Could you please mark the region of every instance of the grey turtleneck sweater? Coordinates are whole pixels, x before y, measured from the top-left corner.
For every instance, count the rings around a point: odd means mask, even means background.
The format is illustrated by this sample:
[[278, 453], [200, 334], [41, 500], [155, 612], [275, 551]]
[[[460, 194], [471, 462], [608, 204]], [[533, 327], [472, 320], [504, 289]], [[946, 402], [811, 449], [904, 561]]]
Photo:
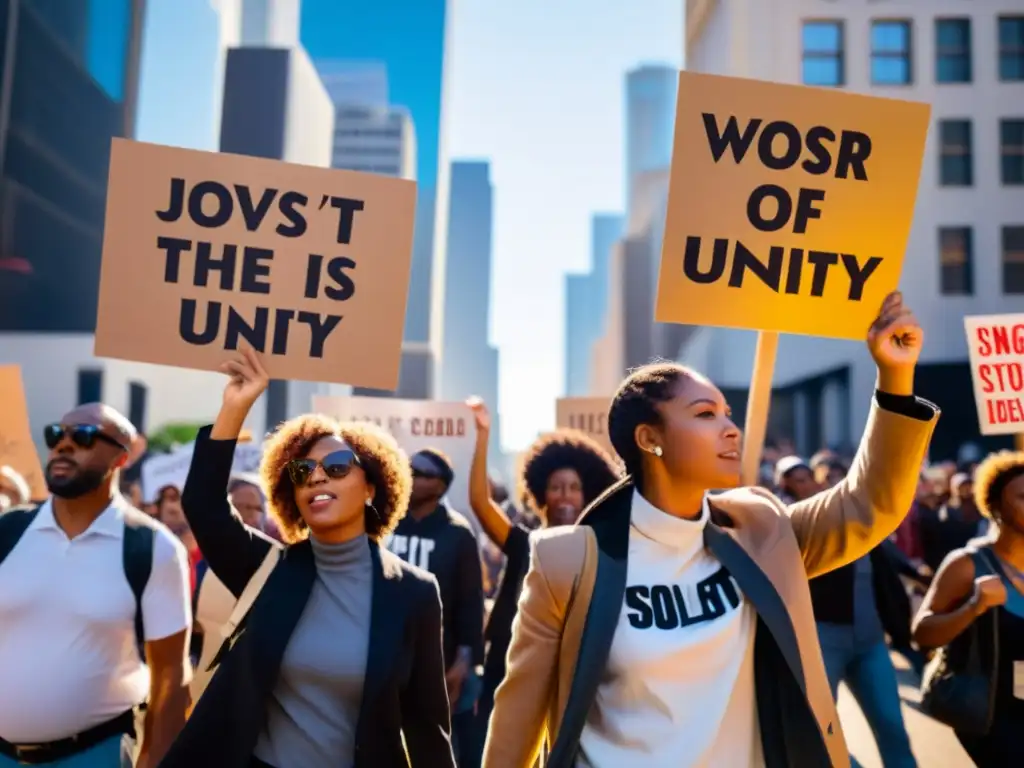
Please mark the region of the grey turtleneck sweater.
[[372, 562], [367, 537], [361, 537], [339, 544], [327, 544], [311, 540], [317, 571], [317, 576], [307, 604], [284, 652], [278, 680], [268, 704], [267, 720], [254, 752], [255, 757], [277, 768], [316, 768], [352, 765], [368, 649], [372, 591]]

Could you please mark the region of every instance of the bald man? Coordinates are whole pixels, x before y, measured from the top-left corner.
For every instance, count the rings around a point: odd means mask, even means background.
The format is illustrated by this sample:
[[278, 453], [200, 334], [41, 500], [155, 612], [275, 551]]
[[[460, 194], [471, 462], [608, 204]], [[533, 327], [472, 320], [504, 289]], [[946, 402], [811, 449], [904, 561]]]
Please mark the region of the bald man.
[[[35, 510], [0, 515], [0, 525], [19, 518], [26, 522], [12, 548], [0, 553], [0, 696], [0, 768], [39, 763], [60, 768], [112, 768], [132, 764], [136, 708], [147, 702], [138, 767], [155, 767], [184, 723], [190, 669], [186, 652], [192, 623], [187, 559], [184, 547], [168, 529], [131, 506], [119, 492], [119, 471], [135, 458], [137, 435], [129, 420], [108, 405], [88, 404], [76, 408], [43, 430], [49, 454], [44, 474], [51, 497]], [[148, 669], [135, 641], [137, 628], [143, 636]], [[141, 587], [136, 564], [140, 556], [145, 557]], [[141, 540], [152, 548], [137, 549]]]

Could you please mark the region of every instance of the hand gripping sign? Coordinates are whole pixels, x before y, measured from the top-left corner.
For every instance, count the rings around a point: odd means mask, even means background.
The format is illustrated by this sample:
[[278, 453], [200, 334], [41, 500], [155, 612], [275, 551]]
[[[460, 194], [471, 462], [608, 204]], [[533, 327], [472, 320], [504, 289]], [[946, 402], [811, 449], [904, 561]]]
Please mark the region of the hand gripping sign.
[[95, 355], [215, 371], [227, 352], [247, 343], [257, 350], [272, 378], [346, 383], [389, 390], [397, 385], [411, 256], [416, 191], [415, 182], [377, 175], [297, 165], [256, 157], [194, 151], [116, 139], [112, 145], [95, 347]]
[[748, 404], [743, 466], [745, 482], [754, 483], [763, 441], [779, 332], [863, 340], [885, 296], [897, 287], [913, 214], [930, 112], [928, 104], [862, 96], [839, 91], [683, 72], [680, 76], [668, 205], [655, 315], [656, 321], [750, 329], [760, 331]]

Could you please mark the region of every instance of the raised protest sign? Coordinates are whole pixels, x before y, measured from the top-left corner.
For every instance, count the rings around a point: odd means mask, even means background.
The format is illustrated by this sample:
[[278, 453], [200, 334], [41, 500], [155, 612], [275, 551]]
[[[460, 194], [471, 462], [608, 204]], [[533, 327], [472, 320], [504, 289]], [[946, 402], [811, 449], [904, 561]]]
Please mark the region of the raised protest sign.
[[608, 435], [608, 412], [610, 401], [609, 397], [564, 397], [556, 400], [556, 427], [579, 430], [598, 442], [612, 457], [616, 456]]
[[1024, 434], [1024, 314], [973, 316], [964, 318], [980, 431], [984, 435]]
[[839, 91], [683, 72], [680, 76], [669, 196], [656, 308], [657, 321], [763, 330], [863, 340], [885, 296], [897, 287], [912, 219], [930, 113], [928, 104], [864, 96]]
[[912, 219], [930, 114], [930, 105], [836, 91], [681, 71], [665, 230], [655, 312], [656, 321], [759, 330], [748, 399], [742, 466], [743, 483], [756, 484], [765, 434], [779, 332], [863, 340], [886, 295], [897, 288]]
[[[191, 443], [166, 454], [155, 454], [147, 457], [140, 469], [140, 476], [144, 501], [148, 503], [155, 503], [161, 490], [167, 487], [173, 487], [179, 490], [183, 489], [190, 465], [195, 445]], [[245, 442], [236, 444], [231, 475], [257, 472], [262, 454], [262, 443]]]
[[370, 421], [388, 430], [409, 456], [424, 448], [436, 448], [448, 456], [454, 468], [455, 477], [446, 499], [454, 510], [464, 515], [480, 530], [468, 501], [468, 476], [475, 447], [476, 433], [473, 415], [466, 403], [353, 396], [345, 397], [314, 396], [312, 410], [345, 421]]
[[23, 476], [31, 489], [33, 500], [42, 500], [48, 496], [45, 479], [37, 451], [31, 433], [20, 367], [12, 365], [0, 366], [0, 451], [0, 466], [8, 465]]
[[114, 139], [111, 156], [95, 349], [95, 355], [215, 371], [227, 353], [247, 344], [263, 353], [262, 360], [272, 378], [336, 382], [388, 389], [397, 386], [410, 266], [416, 190], [414, 182], [386, 176], [295, 165], [269, 159], [194, 151]]

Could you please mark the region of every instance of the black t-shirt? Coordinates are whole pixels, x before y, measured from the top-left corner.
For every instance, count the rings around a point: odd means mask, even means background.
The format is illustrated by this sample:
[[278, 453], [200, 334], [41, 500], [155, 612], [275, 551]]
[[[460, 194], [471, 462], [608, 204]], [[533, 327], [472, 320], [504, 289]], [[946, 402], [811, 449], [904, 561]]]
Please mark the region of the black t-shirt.
[[388, 541], [388, 548], [402, 559], [433, 574], [437, 578], [442, 604], [443, 644], [446, 670], [454, 662], [456, 649], [463, 646], [471, 648], [473, 652], [472, 665], [483, 663], [483, 590], [481, 561], [476, 538], [466, 518], [442, 504], [435, 511], [418, 521], [408, 515], [401, 520]]
[[502, 549], [507, 559], [501, 580], [486, 629], [485, 638], [488, 644], [487, 657], [485, 665], [485, 683], [490, 682], [496, 686], [503, 679], [505, 672], [505, 659], [511, 638], [512, 624], [518, 608], [518, 601], [529, 565], [529, 531], [513, 524]]

